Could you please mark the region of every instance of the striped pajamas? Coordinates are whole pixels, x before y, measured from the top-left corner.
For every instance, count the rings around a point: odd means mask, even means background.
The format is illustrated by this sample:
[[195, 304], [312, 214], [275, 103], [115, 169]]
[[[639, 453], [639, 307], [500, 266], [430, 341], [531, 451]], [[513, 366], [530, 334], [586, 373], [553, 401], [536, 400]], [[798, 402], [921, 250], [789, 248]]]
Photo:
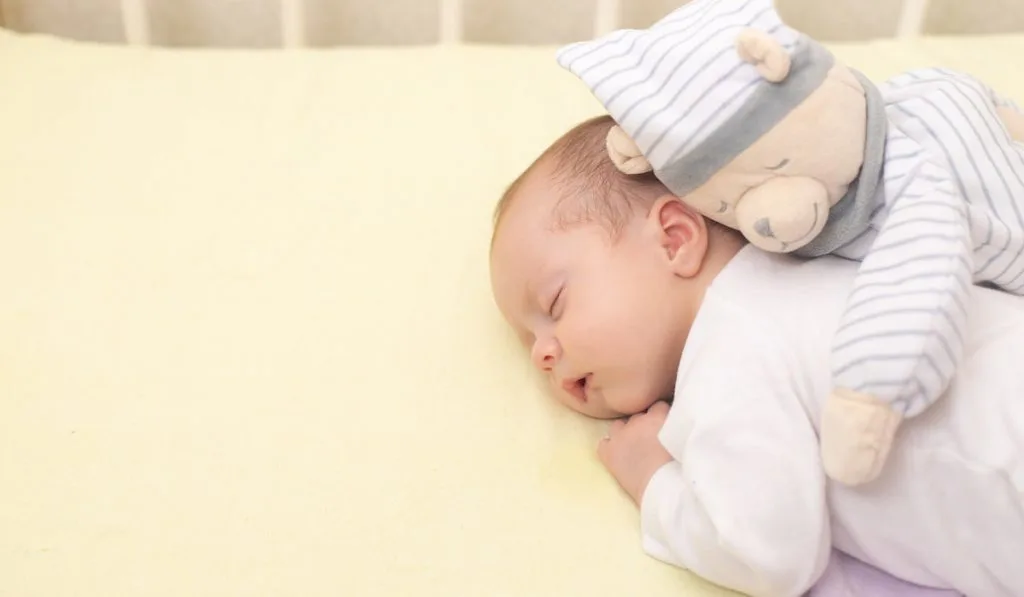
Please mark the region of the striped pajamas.
[[882, 194], [868, 231], [835, 253], [862, 263], [832, 350], [834, 385], [873, 395], [908, 417], [916, 416], [937, 400], [947, 388], [962, 357], [967, 324], [966, 303], [971, 283], [984, 283], [1018, 295], [1024, 295], [1024, 145], [1011, 140], [994, 107], [1010, 105], [978, 81], [964, 74], [938, 69], [909, 72], [880, 86], [890, 124], [886, 142]]

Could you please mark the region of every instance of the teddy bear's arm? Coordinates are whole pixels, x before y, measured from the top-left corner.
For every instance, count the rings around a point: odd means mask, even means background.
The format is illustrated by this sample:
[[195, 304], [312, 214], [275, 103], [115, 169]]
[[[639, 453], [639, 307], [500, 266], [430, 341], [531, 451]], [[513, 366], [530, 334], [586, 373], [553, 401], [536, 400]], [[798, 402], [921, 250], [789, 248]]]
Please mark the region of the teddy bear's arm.
[[876, 396], [908, 418], [921, 413], [945, 391], [960, 360], [966, 324], [966, 306], [972, 281], [972, 246], [966, 205], [949, 174], [925, 162], [903, 192], [891, 202], [890, 212], [860, 268], [833, 346], [833, 375], [837, 386]]
[[966, 205], [949, 174], [929, 163], [923, 163], [900, 195], [891, 201], [891, 210], [861, 266], [834, 342], [832, 354], [834, 392], [826, 406], [822, 426], [822, 456], [828, 476], [850, 485], [872, 480], [881, 471], [900, 420], [921, 414], [945, 392], [962, 357], [967, 315], [966, 306], [972, 281], [972, 246]]

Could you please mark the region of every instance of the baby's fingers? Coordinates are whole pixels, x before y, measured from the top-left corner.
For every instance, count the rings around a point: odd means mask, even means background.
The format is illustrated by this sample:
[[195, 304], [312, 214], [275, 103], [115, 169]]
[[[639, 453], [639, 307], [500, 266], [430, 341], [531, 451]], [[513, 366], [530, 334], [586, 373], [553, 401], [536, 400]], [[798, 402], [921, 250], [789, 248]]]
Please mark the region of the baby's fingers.
[[664, 401], [658, 401], [653, 405], [649, 408], [647, 412], [652, 415], [663, 417], [667, 415], [669, 411], [669, 406], [668, 402]]

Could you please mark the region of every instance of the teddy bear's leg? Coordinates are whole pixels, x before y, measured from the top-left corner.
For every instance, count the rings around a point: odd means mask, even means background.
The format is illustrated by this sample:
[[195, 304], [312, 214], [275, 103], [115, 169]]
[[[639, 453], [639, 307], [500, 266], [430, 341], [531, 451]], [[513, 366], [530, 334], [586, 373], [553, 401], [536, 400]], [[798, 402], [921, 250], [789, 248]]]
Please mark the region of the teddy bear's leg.
[[998, 115], [1008, 130], [1013, 139], [1020, 142], [1024, 142], [1024, 115], [1012, 108], [1007, 106], [1000, 106], [996, 108]]

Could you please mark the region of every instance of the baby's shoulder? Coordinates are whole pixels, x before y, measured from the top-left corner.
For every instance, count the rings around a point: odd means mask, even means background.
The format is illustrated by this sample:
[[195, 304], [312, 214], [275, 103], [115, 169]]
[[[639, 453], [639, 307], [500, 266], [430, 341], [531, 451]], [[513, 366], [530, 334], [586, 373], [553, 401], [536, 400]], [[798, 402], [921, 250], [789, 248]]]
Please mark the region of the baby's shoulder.
[[857, 264], [841, 258], [829, 256], [807, 259], [765, 252], [750, 246], [741, 251], [712, 283], [705, 296], [684, 351], [683, 363], [721, 374], [727, 371], [733, 376], [774, 374], [772, 370], [799, 367], [799, 360], [809, 347], [826, 353], [856, 278]]
[[750, 412], [769, 404], [800, 400], [803, 394], [799, 379], [804, 368], [797, 349], [803, 336], [802, 331], [785, 325], [779, 318], [779, 310], [770, 306], [766, 308], [757, 301], [758, 289], [752, 285], [744, 295], [722, 292], [710, 292], [686, 344], [676, 380], [673, 407], [661, 438], [670, 451], [674, 448], [681, 450], [687, 439], [698, 429], [736, 429]]
[[776, 329], [782, 326], [781, 335], [788, 336], [795, 331], [786, 325], [792, 319], [813, 321], [818, 314], [841, 308], [851, 290], [858, 265], [853, 261], [830, 255], [810, 259], [763, 251], [747, 245], [713, 282], [708, 293], [708, 302], [713, 305], [721, 318], [730, 320], [732, 325], [753, 326], [763, 331]]
[[[696, 385], [728, 388], [737, 383], [755, 383], [752, 378], [768, 376], [774, 377], [778, 371], [789, 367], [794, 348], [806, 340], [807, 332], [817, 327], [813, 302], [832, 303], [833, 299], [820, 297], [822, 264], [769, 253], [750, 247], [743, 250], [712, 284], [705, 296], [687, 340], [680, 366], [678, 387]], [[806, 288], [814, 278], [820, 279], [809, 295]], [[803, 325], [796, 325], [800, 316], [808, 319]]]

